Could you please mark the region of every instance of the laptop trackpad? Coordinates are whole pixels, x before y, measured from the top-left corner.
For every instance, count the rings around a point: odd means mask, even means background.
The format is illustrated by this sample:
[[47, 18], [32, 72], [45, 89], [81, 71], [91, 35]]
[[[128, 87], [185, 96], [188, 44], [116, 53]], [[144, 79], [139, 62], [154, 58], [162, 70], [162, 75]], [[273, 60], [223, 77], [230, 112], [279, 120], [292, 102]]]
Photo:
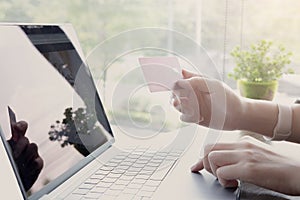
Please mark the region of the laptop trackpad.
[[165, 181], [161, 186], [155, 195], [154, 200], [156, 196], [162, 199], [218, 199], [222, 200], [231, 199], [236, 199], [236, 195], [235, 193], [236, 189], [226, 189], [222, 187], [214, 177], [205, 172], [197, 174], [189, 172], [187, 168], [183, 171], [177, 173], [177, 167]]

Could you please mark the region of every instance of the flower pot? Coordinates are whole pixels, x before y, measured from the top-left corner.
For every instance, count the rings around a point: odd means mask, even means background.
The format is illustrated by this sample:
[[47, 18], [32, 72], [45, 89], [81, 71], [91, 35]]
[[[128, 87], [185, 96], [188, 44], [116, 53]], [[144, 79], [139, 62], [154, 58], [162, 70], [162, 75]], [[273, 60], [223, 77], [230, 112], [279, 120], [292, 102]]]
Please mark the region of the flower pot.
[[273, 100], [274, 97], [278, 87], [278, 81], [262, 82], [250, 82], [243, 80], [238, 80], [238, 86], [241, 96], [253, 99], [269, 100], [269, 101]]

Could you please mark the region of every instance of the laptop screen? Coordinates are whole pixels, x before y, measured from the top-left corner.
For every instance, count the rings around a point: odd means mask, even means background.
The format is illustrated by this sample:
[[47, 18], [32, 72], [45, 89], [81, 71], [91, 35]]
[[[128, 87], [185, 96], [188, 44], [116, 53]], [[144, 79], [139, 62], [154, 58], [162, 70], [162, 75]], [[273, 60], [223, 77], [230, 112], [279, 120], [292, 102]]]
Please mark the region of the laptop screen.
[[[7, 106], [10, 106], [10, 115], [15, 115], [16, 121], [22, 121], [29, 126], [24, 128], [17, 123], [10, 125], [7, 115], [0, 116], [1, 124], [9, 124], [3, 127], [6, 139], [10, 145], [22, 182], [28, 197], [34, 194], [75, 166], [94, 151], [107, 142], [113, 136], [90, 72], [72, 42], [77, 40], [66, 33], [62, 27], [54, 25], [2, 25], [0, 29], [1, 34], [0, 51], [3, 56], [0, 76], [2, 97], [0, 101], [2, 110], [7, 112]], [[20, 142], [24, 141], [25, 136], [28, 140], [28, 145], [34, 142], [37, 146], [36, 156], [28, 155], [29, 147], [24, 144], [20, 146]], [[44, 161], [41, 170], [36, 170], [33, 165], [37, 156]]]

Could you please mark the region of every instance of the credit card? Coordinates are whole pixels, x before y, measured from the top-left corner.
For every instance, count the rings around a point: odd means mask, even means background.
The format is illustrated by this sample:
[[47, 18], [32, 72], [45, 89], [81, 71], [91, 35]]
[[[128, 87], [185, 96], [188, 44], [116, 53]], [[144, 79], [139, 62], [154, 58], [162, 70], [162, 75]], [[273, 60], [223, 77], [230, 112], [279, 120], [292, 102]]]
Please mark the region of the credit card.
[[144, 77], [147, 84], [149, 88], [150, 92], [156, 92], [167, 91], [172, 90], [176, 81], [180, 79], [182, 79], [181, 68], [178, 60], [177, 57], [142, 57], [138, 59], [143, 72]]

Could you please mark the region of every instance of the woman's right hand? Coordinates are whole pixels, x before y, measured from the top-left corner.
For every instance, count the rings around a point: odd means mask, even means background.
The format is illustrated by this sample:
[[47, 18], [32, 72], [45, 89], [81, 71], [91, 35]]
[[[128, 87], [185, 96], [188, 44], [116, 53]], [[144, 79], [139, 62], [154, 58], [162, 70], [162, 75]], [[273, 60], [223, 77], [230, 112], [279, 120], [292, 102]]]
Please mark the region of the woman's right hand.
[[210, 79], [190, 72], [184, 69], [182, 72], [184, 79], [177, 81], [173, 90], [174, 95], [174, 99], [173, 103], [174, 107], [182, 113], [181, 120], [187, 122], [193, 122], [208, 127], [216, 129], [231, 130], [237, 129], [243, 110], [243, 104], [244, 100], [240, 97], [230, 88], [222, 82], [214, 79]]

